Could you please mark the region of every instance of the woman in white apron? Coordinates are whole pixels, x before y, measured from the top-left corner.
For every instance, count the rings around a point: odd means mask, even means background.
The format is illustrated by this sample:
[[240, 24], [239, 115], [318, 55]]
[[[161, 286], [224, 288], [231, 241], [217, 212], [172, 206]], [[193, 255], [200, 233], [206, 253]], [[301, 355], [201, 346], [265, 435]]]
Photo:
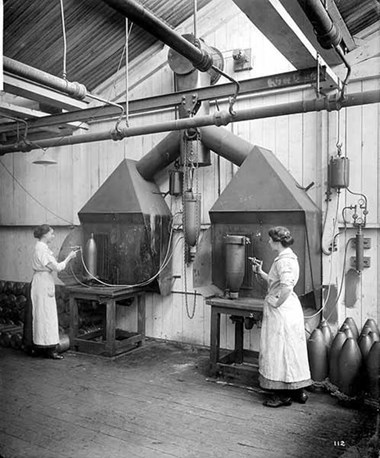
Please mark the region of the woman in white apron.
[[48, 245], [49, 245], [54, 238], [54, 230], [48, 225], [45, 224], [37, 227], [34, 231], [34, 237], [38, 239], [35, 248], [32, 260], [32, 267], [34, 272], [31, 287], [31, 324], [31, 347], [36, 348], [43, 351], [47, 357], [54, 359], [61, 359], [64, 357], [56, 352], [56, 348], [59, 341], [59, 337], [58, 316], [55, 295], [55, 288], [54, 279], [52, 274], [54, 271], [59, 272], [65, 269], [69, 261], [76, 256], [75, 252], [71, 251], [64, 261], [58, 263]]
[[269, 407], [277, 407], [290, 405], [294, 400], [304, 404], [308, 398], [304, 388], [312, 384], [308, 360], [307, 349], [304, 327], [304, 317], [301, 304], [293, 290], [299, 278], [299, 266], [297, 257], [290, 247], [295, 242], [287, 228], [279, 226], [269, 229], [269, 246], [278, 254], [274, 261], [268, 274], [263, 271], [260, 262], [255, 261], [252, 269], [268, 283], [268, 291], [264, 304], [260, 343], [259, 368], [259, 381], [262, 388], [273, 391], [272, 397], [263, 403]]

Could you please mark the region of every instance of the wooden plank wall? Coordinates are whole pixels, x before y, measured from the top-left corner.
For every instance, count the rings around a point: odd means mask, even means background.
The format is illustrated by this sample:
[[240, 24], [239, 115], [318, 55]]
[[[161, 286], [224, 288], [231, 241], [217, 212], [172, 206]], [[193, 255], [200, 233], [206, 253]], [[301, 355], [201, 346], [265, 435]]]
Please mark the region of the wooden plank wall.
[[[378, 243], [379, 217], [379, 104], [342, 109], [339, 114], [332, 112], [307, 113], [236, 123], [227, 127], [235, 134], [255, 144], [271, 149], [300, 184], [304, 186], [315, 183], [308, 193], [327, 216], [323, 243], [326, 249], [332, 240], [334, 227], [343, 233], [337, 237], [338, 251], [323, 258], [323, 280], [329, 300], [325, 315], [335, 327], [347, 316], [353, 316], [360, 327], [368, 317], [380, 319], [377, 303], [380, 293], [377, 279], [380, 262]], [[0, 256], [8, 261], [0, 264], [0, 279], [19, 281], [27, 281], [30, 277], [31, 227], [36, 224], [49, 223], [57, 229], [56, 251], [73, 224], [78, 224], [77, 213], [116, 167], [123, 158], [140, 159], [167, 134], [163, 133], [125, 139], [121, 142], [108, 141], [74, 146], [50, 148], [49, 152], [57, 161], [59, 165], [46, 167], [37, 166], [31, 163], [41, 152], [8, 154], [0, 159]], [[154, 294], [147, 297], [147, 336], [204, 345], [209, 343], [209, 309], [202, 296], [193, 293], [191, 265], [184, 272], [182, 244], [175, 241], [173, 294], [164, 297]], [[233, 3], [216, 0], [198, 16], [197, 30], [207, 43], [221, 51], [225, 59], [225, 71], [233, 76], [232, 50], [236, 48], [252, 48], [253, 70], [234, 75], [242, 79], [289, 71], [293, 68], [254, 27]], [[334, 190], [330, 201], [326, 201], [328, 160], [337, 153], [337, 121], [343, 153], [349, 157], [351, 165], [350, 188], [353, 192], [367, 194], [369, 211], [365, 237], [371, 237], [372, 248], [364, 253], [371, 258], [371, 266], [359, 276], [350, 270], [349, 260], [354, 254], [351, 242], [345, 258], [345, 245], [356, 234], [350, 223], [350, 212], [345, 212], [349, 225], [345, 232], [342, 217], [343, 208], [357, 203], [358, 196], [342, 191], [339, 196]], [[168, 49], [157, 45], [137, 59], [129, 69], [130, 88], [127, 97], [139, 98], [173, 91], [173, 75], [166, 62]], [[237, 169], [229, 162], [220, 157], [220, 174], [217, 167], [218, 157], [212, 152], [212, 166], [200, 170], [199, 184], [202, 195], [202, 228], [207, 229], [209, 222], [208, 212], [218, 196], [218, 187], [222, 192]], [[287, 102], [315, 97], [313, 88], [286, 91], [276, 95], [263, 95], [239, 100], [236, 109]], [[356, 80], [364, 74], [366, 79], [350, 83], [349, 92], [379, 88], [379, 79], [370, 76], [379, 74], [379, 60], [367, 55], [365, 64], [359, 64], [353, 73]], [[125, 73], [122, 69], [114, 79], [103, 84], [98, 91], [103, 97], [114, 100], [125, 100]], [[158, 114], [130, 117], [129, 124], [134, 126], [172, 119], [175, 114], [170, 110]], [[233, 346], [233, 328], [229, 319], [222, 317], [222, 346], [229, 347]], [[250, 332], [245, 333], [246, 345], [257, 350], [259, 331], [255, 328]], [[161, 191], [168, 191], [168, 177], [165, 171], [155, 177]], [[181, 207], [181, 199], [168, 196], [166, 200], [174, 215]], [[121, 309], [119, 318], [121, 325], [127, 329], [132, 322], [128, 311]], [[193, 32], [193, 24], [190, 20], [177, 30], [181, 33]], [[113, 124], [99, 123], [91, 129], [102, 130], [112, 128]], [[341, 295], [336, 304], [334, 299], [344, 279]], [[344, 75], [345, 69], [337, 69]]]

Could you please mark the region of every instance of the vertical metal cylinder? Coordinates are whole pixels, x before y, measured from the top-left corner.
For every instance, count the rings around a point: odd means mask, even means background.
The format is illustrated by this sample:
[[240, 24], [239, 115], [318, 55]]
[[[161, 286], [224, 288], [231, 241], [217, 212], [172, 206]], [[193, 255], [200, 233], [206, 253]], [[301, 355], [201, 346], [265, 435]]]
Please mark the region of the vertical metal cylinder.
[[183, 184], [183, 172], [179, 170], [170, 170], [169, 173], [169, 194], [173, 196], [178, 196], [182, 194]]
[[229, 290], [229, 294], [231, 298], [238, 298], [241, 285], [242, 285], [245, 273], [245, 265], [246, 257], [245, 255], [246, 237], [237, 235], [227, 235], [225, 238], [225, 265], [226, 285], [226, 289]]
[[357, 272], [361, 272], [363, 270], [364, 264], [364, 258], [363, 254], [364, 248], [364, 240], [362, 231], [360, 229], [356, 235], [356, 268]]
[[97, 249], [93, 232], [85, 246], [84, 257], [85, 265], [87, 270], [84, 275], [86, 279], [91, 279], [97, 276]]
[[345, 188], [349, 187], [349, 159], [346, 157], [332, 157], [329, 164], [329, 184], [330, 188], [338, 189]]
[[184, 196], [184, 216], [185, 238], [186, 243], [190, 246], [195, 246], [200, 229], [200, 196], [194, 196], [192, 192], [186, 192]]

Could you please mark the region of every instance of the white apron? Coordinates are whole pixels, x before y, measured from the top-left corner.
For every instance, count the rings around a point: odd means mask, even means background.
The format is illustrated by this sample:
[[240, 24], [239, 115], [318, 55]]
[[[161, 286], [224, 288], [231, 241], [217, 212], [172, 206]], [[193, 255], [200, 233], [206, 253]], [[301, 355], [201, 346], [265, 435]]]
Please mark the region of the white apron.
[[[261, 329], [259, 361], [260, 385], [267, 389], [298, 389], [310, 385], [311, 383], [304, 326], [304, 317], [300, 302], [293, 290], [287, 300], [277, 308], [270, 305], [266, 299], [264, 303], [262, 329]], [[291, 249], [287, 248], [275, 259], [268, 275], [268, 296], [278, 296], [282, 284], [293, 288], [299, 279], [299, 268], [297, 258]]]
[[57, 264], [57, 263], [51, 251], [45, 243], [38, 241], [36, 244], [32, 262], [32, 266], [34, 271], [31, 287], [32, 315], [33, 342], [35, 345], [48, 346], [52, 346], [59, 343], [59, 333], [57, 307], [55, 297], [55, 286], [52, 272], [46, 265], [50, 263]]

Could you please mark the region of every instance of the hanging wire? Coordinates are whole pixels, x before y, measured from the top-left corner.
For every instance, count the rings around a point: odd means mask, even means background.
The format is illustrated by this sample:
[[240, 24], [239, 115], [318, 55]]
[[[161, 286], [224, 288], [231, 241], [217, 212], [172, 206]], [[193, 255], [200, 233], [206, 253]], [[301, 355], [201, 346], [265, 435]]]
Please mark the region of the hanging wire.
[[[332, 310], [326, 319], [324, 320], [328, 321], [335, 309], [336, 305], [337, 305], [342, 292], [344, 282], [345, 268], [347, 256], [347, 253], [348, 247], [352, 239], [350, 238], [347, 242], [345, 248], [344, 258], [343, 262], [342, 275], [340, 284], [340, 288], [336, 298], [332, 306]], [[324, 310], [327, 304], [329, 297], [330, 292], [330, 288], [327, 296], [322, 307], [314, 314], [309, 316], [305, 316], [305, 319], [309, 319], [314, 317], [316, 316]]]
[[63, 43], [63, 68], [62, 77], [65, 81], [67, 76], [66, 65], [67, 46], [66, 35], [65, 20], [64, 9], [63, 0], [60, 0], [61, 16], [62, 27]]
[[125, 40], [126, 38], [125, 47], [125, 106], [126, 126], [129, 127], [129, 73], [129, 41], [128, 22], [128, 18], [126, 18], [125, 21], [126, 22], [125, 27], [126, 35]]
[[340, 110], [338, 110], [337, 113], [337, 139], [336, 146], [338, 151], [337, 153], [339, 157], [341, 156], [342, 152], [342, 147], [343, 143], [340, 140]]
[[197, 0], [194, 0], [194, 8], [193, 6], [194, 14], [194, 20], [193, 24], [194, 32], [194, 38], [198, 37], [197, 36], [197, 11], [198, 9], [197, 4]]
[[325, 231], [325, 228], [327, 220], [329, 205], [327, 201], [327, 205], [326, 212], [322, 228], [322, 244], [321, 249], [323, 253], [327, 256], [331, 256], [334, 250], [334, 242], [335, 238], [339, 235], [339, 231], [336, 235], [335, 233], [338, 219], [339, 204], [340, 198], [340, 193], [338, 193], [337, 198], [336, 206], [335, 215], [333, 226], [333, 240], [331, 243], [331, 251], [326, 250], [323, 245], [323, 239]]
[[119, 104], [105, 99], [99, 96], [88, 93], [87, 96], [88, 97], [101, 102], [107, 104], [114, 106], [120, 109], [121, 111], [121, 113], [115, 125], [115, 130], [118, 131], [118, 128], [123, 116], [125, 111], [123, 106]]
[[332, 309], [330, 313], [326, 319], [326, 321], [328, 321], [333, 313], [338, 302], [340, 298], [343, 289], [345, 270], [345, 268], [347, 256], [348, 247], [352, 239], [350, 238], [347, 242], [345, 247], [344, 258], [343, 263], [341, 280], [340, 287], [339, 291], [333, 305], [332, 304]]
[[[20, 122], [25, 124], [25, 128], [23, 138], [22, 140], [27, 144], [27, 143], [28, 123], [24, 119], [15, 117], [12, 116], [1, 112], [1, 110], [0, 109], [1, 116], [11, 119], [17, 122]], [[20, 139], [19, 130], [19, 125], [17, 124], [17, 132], [16, 130], [17, 138], [18, 143]]]
[[170, 232], [168, 244], [168, 248], [163, 261], [157, 272], [150, 278], [142, 282], [135, 284], [111, 284], [103, 281], [93, 275], [88, 269], [85, 262], [83, 255], [83, 251], [84, 250], [80, 249], [81, 255], [81, 261], [83, 265], [85, 271], [90, 278], [98, 283], [103, 286], [121, 288], [131, 288], [149, 285], [153, 280], [159, 276], [161, 272], [165, 269], [173, 255], [176, 247], [178, 243], [183, 237], [179, 237], [175, 243], [173, 249], [171, 249], [172, 240], [174, 231], [174, 226], [172, 221]]
[[[321, 249], [323, 253], [327, 256], [332, 256], [334, 252], [334, 247], [336, 242], [336, 238], [342, 233], [338, 232], [335, 235], [338, 219], [338, 215], [340, 199], [340, 188], [337, 191], [337, 199], [332, 233], [334, 234], [332, 238], [331, 247], [331, 251], [326, 250], [323, 245], [323, 237], [325, 230], [328, 213], [329, 203], [328, 205], [329, 200], [327, 201], [327, 205], [326, 212], [322, 228], [322, 244]], [[327, 294], [324, 299], [322, 295], [322, 307], [314, 314], [309, 316], [305, 316], [306, 320], [314, 317], [321, 313], [321, 317], [323, 317], [322, 311], [323, 312], [327, 304], [330, 297], [332, 287], [331, 283], [332, 277], [332, 257], [330, 263], [330, 269], [329, 274]], [[339, 157], [341, 154], [342, 143], [340, 141], [340, 112], [338, 109], [337, 116], [337, 138], [336, 145], [338, 152]], [[343, 215], [344, 226], [346, 231], [346, 225], [345, 220]], [[337, 304], [336, 300], [333, 307]], [[337, 299], [339, 299], [339, 295]], [[345, 267], [345, 260], [344, 265]], [[344, 273], [344, 266], [343, 271]]]
[[44, 205], [29, 192], [14, 175], [6, 166], [0, 159], [0, 164], [20, 187], [28, 195], [39, 205], [51, 214], [72, 226], [74, 225], [74, 223], [60, 216], [54, 212]]

